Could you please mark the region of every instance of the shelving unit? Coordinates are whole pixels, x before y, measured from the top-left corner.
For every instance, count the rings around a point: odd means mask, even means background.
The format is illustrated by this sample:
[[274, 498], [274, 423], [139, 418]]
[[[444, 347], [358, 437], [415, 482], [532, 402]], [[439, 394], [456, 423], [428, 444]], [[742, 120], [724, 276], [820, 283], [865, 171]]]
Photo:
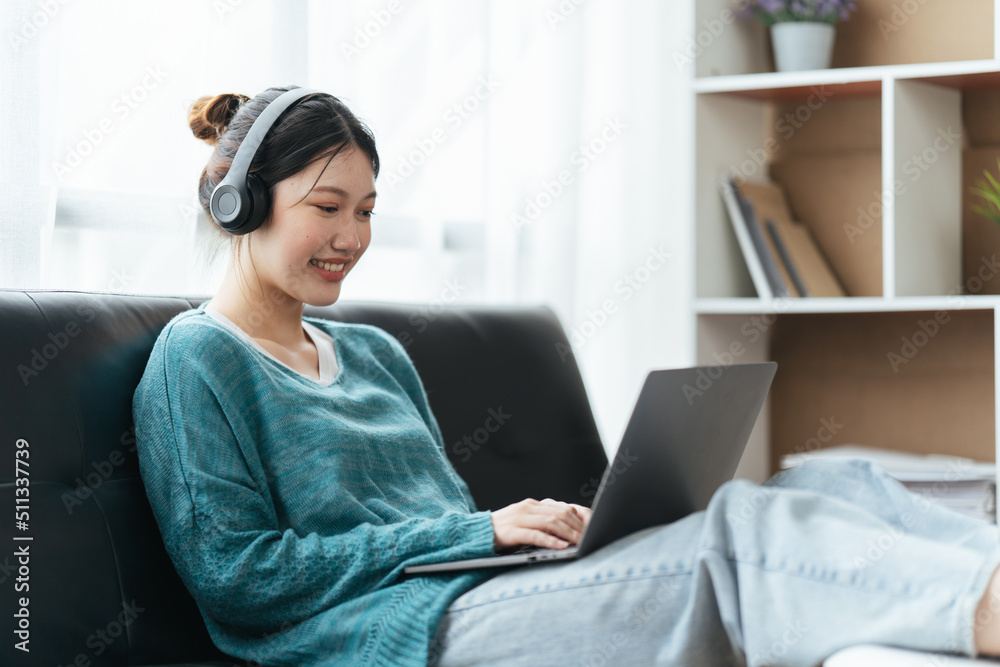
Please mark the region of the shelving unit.
[[[772, 390], [737, 475], [762, 481], [776, 471], [781, 454], [840, 444], [860, 444], [920, 452], [946, 452], [982, 460], [996, 460], [1000, 388], [1000, 228], [970, 211], [967, 191], [985, 167], [996, 173], [1000, 149], [1000, 9], [996, 0], [926, 0], [909, 4], [882, 0], [858, 0], [859, 11], [837, 28], [833, 68], [820, 71], [774, 73], [766, 28], [754, 21], [721, 22], [733, 0], [697, 0], [695, 38], [701, 47], [695, 66], [695, 304], [698, 362], [707, 365], [775, 359], [779, 365]], [[722, 171], [747, 180], [772, 180], [784, 186], [794, 216], [808, 225], [849, 295], [845, 298], [761, 299], [757, 296], [715, 183]]]

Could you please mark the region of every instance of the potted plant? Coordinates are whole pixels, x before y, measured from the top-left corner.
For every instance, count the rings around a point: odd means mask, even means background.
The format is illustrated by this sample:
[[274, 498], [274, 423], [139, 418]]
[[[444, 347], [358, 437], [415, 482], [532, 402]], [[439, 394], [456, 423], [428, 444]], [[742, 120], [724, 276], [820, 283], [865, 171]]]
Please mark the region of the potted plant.
[[739, 0], [743, 6], [743, 14], [758, 19], [770, 28], [777, 72], [828, 68], [831, 63], [835, 31], [834, 24], [847, 19], [856, 8], [855, 0]]
[[[970, 189], [971, 193], [984, 200], [982, 205], [973, 205], [971, 209], [987, 218], [996, 224], [1000, 226], [1000, 184], [997, 180], [988, 170], [984, 170], [982, 174], [986, 177], [976, 182], [975, 187]], [[998, 171], [1000, 171], [1000, 158], [998, 158]]]

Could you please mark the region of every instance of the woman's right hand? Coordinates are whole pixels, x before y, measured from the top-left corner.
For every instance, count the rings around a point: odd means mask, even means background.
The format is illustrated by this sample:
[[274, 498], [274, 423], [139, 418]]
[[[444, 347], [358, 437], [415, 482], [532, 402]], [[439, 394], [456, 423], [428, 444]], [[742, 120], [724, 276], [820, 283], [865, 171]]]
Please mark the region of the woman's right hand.
[[539, 501], [529, 498], [490, 513], [494, 531], [494, 550], [498, 552], [506, 548], [524, 545], [535, 545], [546, 548], [560, 549], [577, 543], [591, 515], [591, 509], [580, 505], [558, 501], [548, 498]]

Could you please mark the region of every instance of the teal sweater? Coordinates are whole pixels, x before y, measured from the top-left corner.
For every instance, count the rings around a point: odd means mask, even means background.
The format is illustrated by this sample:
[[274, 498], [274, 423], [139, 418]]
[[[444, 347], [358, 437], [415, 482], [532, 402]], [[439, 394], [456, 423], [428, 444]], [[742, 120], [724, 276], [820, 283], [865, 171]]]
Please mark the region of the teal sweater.
[[177, 314], [159, 334], [132, 402], [141, 477], [168, 554], [202, 614], [213, 642], [228, 655], [269, 665], [425, 665], [436, 629], [449, 604], [464, 592], [494, 575], [496, 570], [426, 576], [403, 575], [404, 565], [494, 555], [491, 512], [477, 511], [468, 488], [446, 458], [443, 440], [418, 374], [400, 341], [375, 326], [304, 318], [332, 336], [340, 372], [332, 384], [324, 387], [259, 352], [200, 308]]

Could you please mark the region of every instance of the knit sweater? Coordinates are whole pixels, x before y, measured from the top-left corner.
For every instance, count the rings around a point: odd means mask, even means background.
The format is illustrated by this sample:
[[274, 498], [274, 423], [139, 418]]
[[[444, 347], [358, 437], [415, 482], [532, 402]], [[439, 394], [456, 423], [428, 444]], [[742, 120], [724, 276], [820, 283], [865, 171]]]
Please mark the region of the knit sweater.
[[340, 373], [325, 387], [257, 350], [207, 314], [203, 306], [176, 314], [157, 338], [132, 403], [141, 476], [168, 555], [199, 608], [214, 644], [228, 655], [268, 665], [426, 665], [431, 643], [443, 614], [454, 598], [497, 573], [495, 569], [425, 576], [403, 575], [402, 568], [411, 564], [494, 555], [491, 511], [477, 511], [468, 488], [446, 458], [442, 435], [415, 367], [400, 342], [377, 326], [303, 318], [332, 337]]

